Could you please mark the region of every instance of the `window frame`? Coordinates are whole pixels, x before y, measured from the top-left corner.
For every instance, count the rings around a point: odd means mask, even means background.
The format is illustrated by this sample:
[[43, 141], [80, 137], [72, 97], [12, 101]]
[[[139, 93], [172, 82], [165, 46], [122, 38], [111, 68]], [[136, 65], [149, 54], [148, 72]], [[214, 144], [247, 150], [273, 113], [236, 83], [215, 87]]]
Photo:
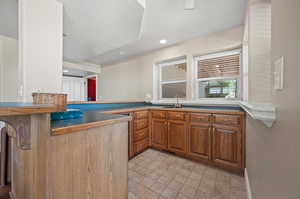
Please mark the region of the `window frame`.
[[[187, 80], [188, 74], [188, 68], [187, 59], [185, 58], [181, 58], [176, 60], [170, 61], [165, 61], [161, 63], [157, 64], [158, 70], [158, 99], [161, 100], [172, 100], [177, 98], [173, 97], [175, 98], [163, 98], [162, 93], [162, 86], [163, 84], [186, 83], [185, 91], [186, 95], [185, 98], [179, 98], [177, 99], [186, 100], [187, 98], [187, 88], [188, 78]], [[176, 80], [166, 81], [162, 81], [162, 68], [173, 65], [177, 64], [181, 64], [184, 63], [186, 64], [187, 71], [185, 76], [185, 80]]]
[[[194, 91], [196, 99], [197, 100], [238, 100], [242, 99], [242, 49], [240, 48], [236, 49], [230, 50], [225, 50], [221, 52], [206, 54], [207, 55], [198, 56], [194, 57], [194, 74], [193, 74], [195, 81], [195, 89]], [[198, 77], [198, 62], [202, 60], [216, 58], [226, 56], [234, 55], [238, 54], [240, 55], [239, 63], [240, 65], [240, 70], [239, 75], [235, 75], [222, 77], [199, 78]], [[200, 97], [199, 92], [199, 83], [205, 81], [209, 81], [212, 80], [236, 80], [237, 82], [237, 96], [234, 98], [218, 98]]]

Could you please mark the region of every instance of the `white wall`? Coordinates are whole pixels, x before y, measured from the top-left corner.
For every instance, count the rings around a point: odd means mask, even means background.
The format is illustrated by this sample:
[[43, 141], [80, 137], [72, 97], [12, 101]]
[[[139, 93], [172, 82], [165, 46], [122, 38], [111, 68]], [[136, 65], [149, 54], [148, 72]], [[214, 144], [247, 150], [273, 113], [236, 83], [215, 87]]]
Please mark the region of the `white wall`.
[[250, 5], [248, 11], [248, 37], [249, 59], [249, 65], [252, 67], [249, 67], [249, 101], [254, 102], [260, 102], [265, 103], [270, 102], [272, 85], [271, 62], [271, 7], [270, 0], [251, 0]]
[[0, 35], [2, 35], [17, 39], [18, 35], [18, 1], [16, 0], [0, 0]]
[[[254, 120], [250, 118], [247, 119], [246, 144], [246, 157], [247, 169], [252, 191], [253, 199], [300, 199], [300, 174], [299, 170], [300, 166], [300, 161], [299, 157], [300, 151], [300, 144], [299, 146], [300, 135], [299, 131], [300, 95], [299, 91], [300, 87], [299, 80], [300, 70], [299, 63], [300, 41], [300, 0], [273, 0], [269, 1], [272, 6], [272, 49], [271, 64], [283, 55], [285, 57], [284, 76], [284, 89], [280, 91], [274, 90], [272, 86], [268, 93], [270, 101], [276, 108], [276, 122], [272, 128], [267, 128], [259, 121]], [[253, 99], [251, 95], [257, 96], [261, 92], [261, 88], [257, 87], [248, 96]], [[272, 69], [268, 75], [272, 76]], [[250, 61], [249, 68], [253, 66]]]
[[[102, 72], [99, 76], [98, 91], [99, 98], [106, 99], [119, 99], [123, 100], [136, 99], [145, 99], [146, 94], [150, 92], [151, 96], [153, 92], [153, 64], [166, 60], [178, 57], [186, 56], [188, 64], [189, 65], [193, 64], [193, 56], [201, 55], [236, 47], [242, 44], [243, 34], [243, 27], [239, 26], [226, 31], [201, 37], [196, 38], [170, 47], [155, 51], [145, 55], [132, 58], [115, 64], [107, 65], [102, 67]], [[187, 93], [188, 97], [192, 99], [191, 93]]]
[[18, 92], [19, 80], [18, 82], [19, 77], [18, 62], [18, 41], [15, 39], [1, 35], [0, 36], [0, 101], [19, 101], [20, 99]]
[[62, 79], [63, 53], [62, 54], [63, 46], [63, 17], [63, 8], [61, 3], [54, 0], [19, 0], [19, 57], [21, 73], [22, 73], [21, 82], [23, 86], [23, 101], [32, 101], [32, 92], [40, 91], [41, 92], [61, 92]]

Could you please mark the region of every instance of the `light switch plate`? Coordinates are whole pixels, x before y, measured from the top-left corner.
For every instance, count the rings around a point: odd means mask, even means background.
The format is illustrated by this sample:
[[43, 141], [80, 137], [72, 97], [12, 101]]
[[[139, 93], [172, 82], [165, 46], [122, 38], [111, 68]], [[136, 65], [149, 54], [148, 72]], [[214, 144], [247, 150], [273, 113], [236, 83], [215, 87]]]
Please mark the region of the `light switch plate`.
[[284, 57], [282, 57], [280, 58], [274, 62], [274, 89], [277, 90], [282, 90], [283, 88], [284, 67]]

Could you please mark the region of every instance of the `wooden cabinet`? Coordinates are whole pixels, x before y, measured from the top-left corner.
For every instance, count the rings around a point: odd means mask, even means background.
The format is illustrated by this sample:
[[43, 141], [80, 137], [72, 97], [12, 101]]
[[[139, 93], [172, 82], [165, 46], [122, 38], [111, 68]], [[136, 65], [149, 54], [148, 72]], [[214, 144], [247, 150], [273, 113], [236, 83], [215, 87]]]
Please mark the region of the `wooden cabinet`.
[[131, 152], [132, 150], [132, 155], [129, 157], [132, 157], [137, 154], [143, 151], [149, 147], [149, 112], [147, 111], [138, 111], [133, 113], [133, 126], [132, 147]]
[[168, 133], [167, 122], [166, 120], [156, 119], [152, 119], [151, 125], [152, 137], [152, 146], [156, 147], [160, 149], [167, 149], [168, 143]]
[[136, 142], [134, 142], [133, 147], [134, 154], [137, 154], [141, 152], [142, 151], [143, 151], [148, 148], [149, 144], [149, 140], [148, 139], [144, 139]]
[[197, 159], [208, 160], [212, 159], [211, 158], [211, 126], [208, 124], [198, 124], [192, 123], [194, 124], [190, 124], [189, 128], [188, 139], [188, 155], [189, 155]]
[[241, 130], [237, 127], [215, 125], [212, 129], [213, 152], [212, 157], [213, 162], [219, 165], [234, 168], [241, 168], [242, 166], [242, 135]]
[[186, 151], [186, 139], [187, 135], [186, 130], [187, 132], [186, 124], [185, 122], [177, 121], [168, 121], [168, 150], [176, 152], [181, 152], [185, 153]]
[[185, 113], [183, 112], [178, 112], [170, 111], [168, 112], [167, 113], [167, 119], [170, 120], [176, 120], [185, 121]]
[[134, 130], [137, 131], [148, 127], [148, 120], [147, 118], [145, 119], [140, 119], [136, 120], [135, 118], [134, 122]]
[[188, 155], [193, 158], [203, 160], [210, 160], [211, 158], [211, 115], [213, 114], [199, 113], [191, 113], [190, 116], [190, 120], [188, 132]]
[[144, 129], [137, 131], [134, 132], [133, 139], [134, 142], [145, 139], [149, 137], [149, 130], [148, 128], [144, 128]]
[[189, 158], [207, 162], [224, 168], [237, 169], [244, 169], [244, 116], [239, 114], [225, 114], [203, 113], [191, 113], [176, 111], [157, 111], [152, 112], [151, 129], [152, 133], [151, 134], [152, 146], [155, 148], [171, 151]]
[[148, 120], [148, 111], [137, 111], [139, 112], [135, 112], [134, 115], [134, 119], [143, 119], [147, 118]]
[[152, 118], [159, 119], [166, 119], [166, 113], [168, 112], [164, 111], [152, 111]]

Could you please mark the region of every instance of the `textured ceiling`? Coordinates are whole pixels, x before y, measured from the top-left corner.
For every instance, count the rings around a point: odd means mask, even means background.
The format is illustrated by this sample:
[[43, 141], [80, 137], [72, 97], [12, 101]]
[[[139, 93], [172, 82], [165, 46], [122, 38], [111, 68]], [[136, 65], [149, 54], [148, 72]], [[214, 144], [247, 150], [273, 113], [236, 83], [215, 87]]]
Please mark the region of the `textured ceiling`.
[[[64, 32], [66, 36], [64, 38], [64, 59], [68, 61], [77, 62], [89, 62], [97, 64], [106, 64], [136, 55], [178, 43], [195, 37], [217, 32], [234, 27], [243, 23], [245, 13], [245, 9], [247, 0], [195, 0], [195, 9], [191, 10], [185, 10], [185, 0], [138, 0], [146, 3], [145, 9], [139, 4], [137, 0], [91, 0], [87, 1], [77, 0], [60, 0], [64, 6]], [[17, 38], [17, 0], [0, 0], [0, 33], [9, 36]], [[167, 39], [168, 43], [163, 45], [158, 42], [163, 38]]]
[[[195, 9], [191, 10], [185, 10], [184, 7], [185, 0], [146, 0], [146, 7], [145, 9], [141, 32], [141, 37], [135, 41], [116, 49], [111, 50], [92, 58], [89, 58], [89, 62], [100, 64], [106, 64], [135, 55], [144, 53], [193, 38], [199, 36], [217, 32], [243, 24], [247, 0], [195, 0]], [[159, 40], [163, 38], [168, 40], [167, 45], [160, 45]]]
[[78, 62], [88, 60], [89, 58], [97, 56], [106, 52], [127, 44], [137, 39], [139, 35], [144, 10], [136, 0], [91, 0], [87, 1], [77, 0], [60, 0], [64, 6], [64, 34], [66, 35], [64, 38], [64, 56], [65, 60], [76, 61]]

